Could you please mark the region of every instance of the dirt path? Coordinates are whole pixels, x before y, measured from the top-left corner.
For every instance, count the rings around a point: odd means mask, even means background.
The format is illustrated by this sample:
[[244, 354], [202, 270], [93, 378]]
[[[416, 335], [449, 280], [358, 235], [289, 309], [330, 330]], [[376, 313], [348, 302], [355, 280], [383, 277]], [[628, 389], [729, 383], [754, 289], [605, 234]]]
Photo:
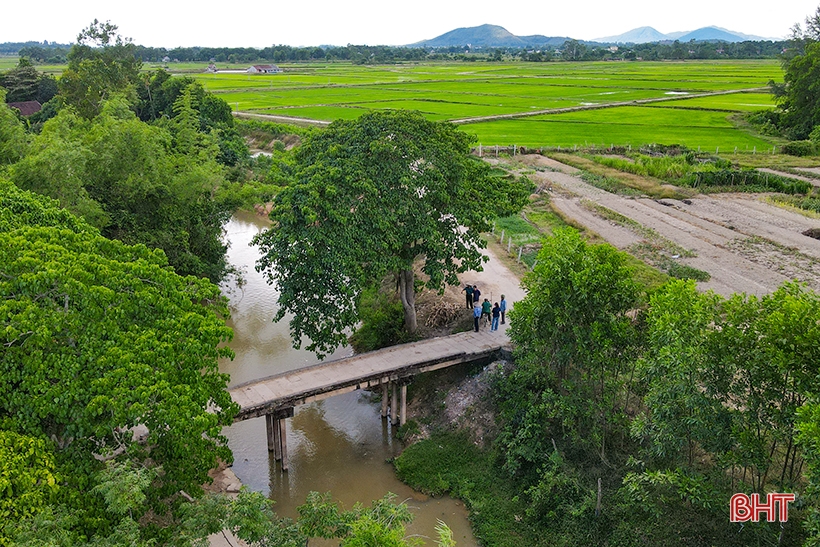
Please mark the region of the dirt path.
[[[698, 285], [724, 295], [741, 292], [759, 295], [773, 291], [786, 280], [795, 279], [806, 282], [814, 289], [820, 289], [820, 241], [801, 234], [811, 228], [820, 228], [820, 220], [810, 218], [764, 203], [758, 195], [738, 194], [698, 197], [687, 200], [628, 198], [603, 191], [581, 180], [575, 169], [550, 159], [533, 156], [526, 159], [528, 163], [552, 169], [532, 175], [550, 191], [552, 205], [569, 218], [594, 231], [618, 248], [632, 250], [649, 239], [657, 246], [668, 245], [670, 254], [681, 248], [690, 252], [673, 255], [676, 261], [710, 273], [712, 280]], [[618, 222], [601, 213], [601, 206], [635, 222]]]

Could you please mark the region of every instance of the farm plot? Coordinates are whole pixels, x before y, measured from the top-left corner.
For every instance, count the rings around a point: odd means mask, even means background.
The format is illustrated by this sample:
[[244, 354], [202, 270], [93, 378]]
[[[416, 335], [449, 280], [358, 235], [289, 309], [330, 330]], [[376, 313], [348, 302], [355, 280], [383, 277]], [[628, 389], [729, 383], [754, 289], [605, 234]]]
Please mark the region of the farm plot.
[[728, 152], [736, 147], [743, 149], [756, 147], [760, 151], [770, 149], [772, 145], [766, 141], [735, 128], [729, 120], [727, 113], [721, 112], [652, 106], [627, 106], [614, 108], [537, 116], [512, 120], [503, 120], [465, 125], [462, 130], [475, 134], [483, 145], [506, 145], [515, 144], [532, 147], [555, 147], [592, 146], [607, 147], [611, 145], [638, 146], [651, 143], [668, 144], [682, 144], [694, 149], [711, 149], [720, 148]]
[[738, 112], [754, 111], [771, 108], [775, 106], [772, 95], [767, 93], [737, 93], [739, 94], [721, 95], [666, 102], [665, 101], [664, 106], [678, 106], [686, 108], [698, 108], [724, 110]]

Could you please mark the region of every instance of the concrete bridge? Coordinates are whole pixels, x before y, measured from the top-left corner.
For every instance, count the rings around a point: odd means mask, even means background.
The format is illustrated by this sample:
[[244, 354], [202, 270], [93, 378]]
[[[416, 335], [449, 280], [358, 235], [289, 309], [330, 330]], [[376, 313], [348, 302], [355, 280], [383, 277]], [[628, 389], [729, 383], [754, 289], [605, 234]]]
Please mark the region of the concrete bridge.
[[268, 449], [274, 452], [276, 460], [282, 460], [282, 470], [288, 469], [285, 419], [293, 416], [295, 406], [363, 388], [379, 388], [382, 393], [381, 414], [385, 419], [388, 414], [388, 400], [390, 416], [394, 424], [404, 424], [406, 416], [406, 395], [408, 382], [414, 375], [468, 362], [489, 361], [497, 357], [510, 344], [504, 328], [491, 333], [486, 325], [480, 332], [467, 332], [400, 345], [299, 369], [238, 385], [229, 390], [232, 398], [240, 407], [236, 421], [262, 416], [266, 417]]

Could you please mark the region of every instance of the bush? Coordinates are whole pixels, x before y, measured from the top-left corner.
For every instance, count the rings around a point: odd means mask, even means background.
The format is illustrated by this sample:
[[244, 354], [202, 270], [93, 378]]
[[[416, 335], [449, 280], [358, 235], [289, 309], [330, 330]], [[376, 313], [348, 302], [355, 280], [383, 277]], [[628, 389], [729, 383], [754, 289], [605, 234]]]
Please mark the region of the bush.
[[817, 155], [817, 150], [814, 142], [807, 140], [801, 141], [792, 141], [783, 146], [782, 151], [786, 154], [800, 157]]
[[395, 294], [388, 294], [381, 291], [377, 288], [371, 288], [362, 293], [359, 305], [359, 316], [361, 320], [361, 326], [350, 336], [349, 341], [357, 353], [371, 351], [409, 341], [410, 335], [403, 330], [404, 316], [402, 305]]
[[763, 173], [754, 169], [718, 169], [714, 170], [695, 172], [681, 179], [681, 183], [695, 188], [707, 187], [715, 191], [723, 190], [728, 191], [755, 192], [780, 192], [788, 194], [805, 194], [813, 187], [810, 183], [768, 173]]

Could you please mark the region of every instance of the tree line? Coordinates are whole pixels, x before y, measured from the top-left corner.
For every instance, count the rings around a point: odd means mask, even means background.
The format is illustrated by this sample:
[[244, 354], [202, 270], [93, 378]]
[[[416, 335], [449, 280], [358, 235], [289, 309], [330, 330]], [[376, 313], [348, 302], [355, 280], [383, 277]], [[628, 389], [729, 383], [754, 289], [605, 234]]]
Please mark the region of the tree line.
[[[503, 47], [472, 48], [468, 45], [440, 47], [369, 46], [363, 45], [296, 47], [285, 45], [275, 45], [264, 48], [195, 47], [157, 48], [135, 45], [133, 54], [143, 62], [162, 63], [166, 57], [172, 61], [185, 62], [253, 63], [258, 62], [324, 62], [345, 61], [357, 64], [386, 64], [432, 60], [485, 61], [517, 60], [535, 62], [544, 62], [557, 60], [572, 61], [627, 60], [740, 59], [776, 58], [788, 45], [788, 41], [748, 41], [732, 43], [719, 41], [662, 42], [620, 45], [613, 51], [609, 45], [568, 39], [563, 45], [525, 48]], [[70, 46], [55, 46], [27, 45], [16, 49], [14, 53], [38, 63], [67, 63]]]

